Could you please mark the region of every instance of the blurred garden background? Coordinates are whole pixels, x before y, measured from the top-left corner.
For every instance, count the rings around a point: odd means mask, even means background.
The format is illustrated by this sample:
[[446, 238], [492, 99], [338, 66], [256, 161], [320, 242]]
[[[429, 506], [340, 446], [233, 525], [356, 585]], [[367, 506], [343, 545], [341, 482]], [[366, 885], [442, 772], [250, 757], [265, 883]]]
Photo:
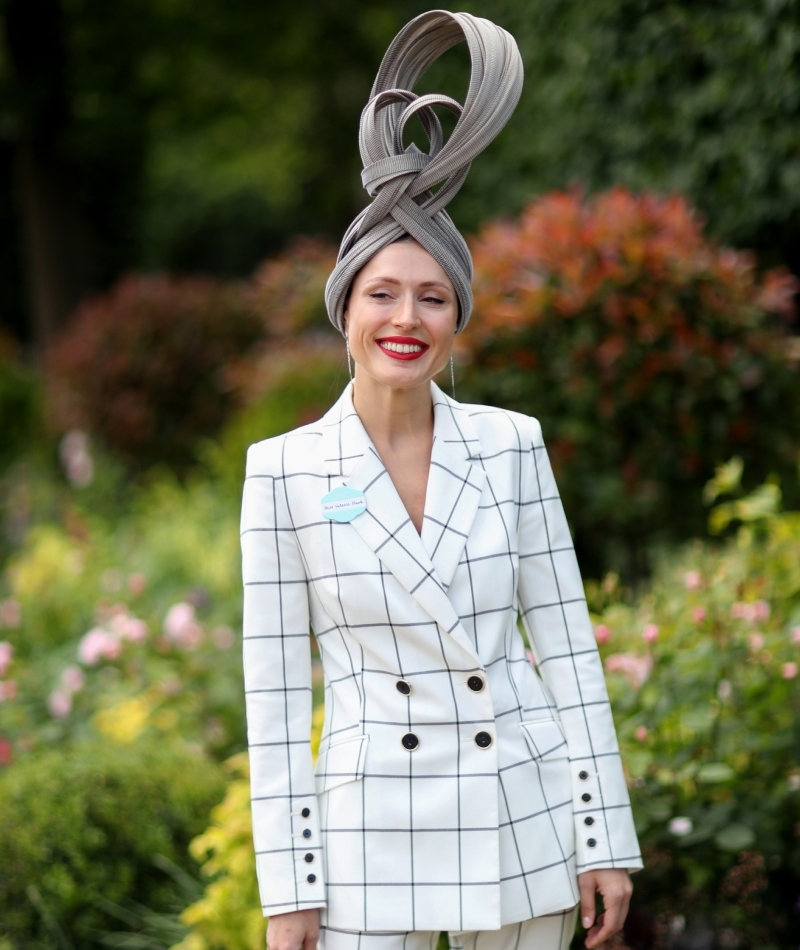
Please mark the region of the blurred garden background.
[[[382, 53], [399, 27], [427, 7], [416, 0], [192, 0], [2, 0], [0, 62], [0, 950], [124, 947], [145, 950], [259, 950], [265, 943], [252, 862], [240, 652], [241, 594], [238, 525], [245, 450], [250, 443], [319, 417], [341, 392], [347, 377], [342, 343], [328, 324], [321, 295], [342, 231], [363, 203], [356, 123]], [[645, 861], [619, 950], [789, 950], [800, 943], [800, 321], [800, 0], [476, 0], [457, 7], [495, 20], [516, 35], [527, 70], [522, 100], [508, 127], [478, 161], [450, 209], [474, 253], [476, 312], [456, 354], [457, 398], [512, 407], [540, 418], [573, 531], [613, 701]], [[456, 48], [421, 83], [464, 99], [467, 56]], [[315, 669], [316, 729], [320, 727], [321, 671]]]

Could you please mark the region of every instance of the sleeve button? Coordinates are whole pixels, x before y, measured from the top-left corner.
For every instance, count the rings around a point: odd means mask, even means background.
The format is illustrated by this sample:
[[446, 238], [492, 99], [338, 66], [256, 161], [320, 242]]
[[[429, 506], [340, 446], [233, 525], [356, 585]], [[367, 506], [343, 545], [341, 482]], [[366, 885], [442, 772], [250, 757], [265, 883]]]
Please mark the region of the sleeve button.
[[581, 796], [582, 801], [587, 802], [591, 801], [591, 797], [592, 797], [590, 793], [583, 793]]
[[302, 833], [302, 836], [307, 839], [310, 838], [312, 833], [310, 829], [304, 829]]
[[589, 778], [589, 773], [585, 770], [581, 770], [579, 773], [579, 777], [581, 780], [585, 780]]
[[405, 695], [409, 695], [411, 691], [411, 687], [410, 684], [402, 680], [396, 681], [396, 688], [401, 694]]
[[316, 875], [312, 873], [307, 876], [307, 882], [313, 884], [316, 880]]
[[314, 857], [313, 853], [306, 853], [304, 857], [305, 863], [309, 863], [313, 862], [314, 858]]
[[590, 837], [587, 841], [587, 845], [592, 848], [596, 846], [596, 839]]
[[309, 817], [311, 813], [309, 808], [308, 807], [304, 807], [301, 811], [301, 816], [305, 818]]
[[584, 820], [585, 824], [591, 826], [594, 822], [594, 818], [590, 816], [587, 816]]

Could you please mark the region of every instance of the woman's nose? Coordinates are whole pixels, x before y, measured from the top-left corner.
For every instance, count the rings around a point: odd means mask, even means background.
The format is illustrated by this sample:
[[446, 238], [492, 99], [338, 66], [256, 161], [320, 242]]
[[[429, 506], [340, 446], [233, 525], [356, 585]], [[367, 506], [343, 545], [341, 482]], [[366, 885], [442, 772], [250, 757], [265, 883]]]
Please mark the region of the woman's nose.
[[418, 318], [416, 304], [413, 294], [403, 294], [395, 310], [394, 319], [395, 325], [406, 327], [415, 326], [419, 323]]

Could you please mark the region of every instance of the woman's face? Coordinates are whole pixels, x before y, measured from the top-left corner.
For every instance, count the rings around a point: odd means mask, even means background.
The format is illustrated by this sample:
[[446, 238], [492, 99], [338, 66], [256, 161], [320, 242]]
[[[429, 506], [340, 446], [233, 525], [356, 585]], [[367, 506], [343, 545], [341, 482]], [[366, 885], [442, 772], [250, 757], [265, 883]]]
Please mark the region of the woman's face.
[[442, 268], [417, 241], [401, 241], [388, 246], [375, 255], [355, 277], [345, 314], [345, 326], [352, 356], [357, 365], [357, 374], [363, 371], [377, 382], [395, 388], [407, 389], [426, 384], [449, 360], [457, 322], [458, 300], [451, 282]]

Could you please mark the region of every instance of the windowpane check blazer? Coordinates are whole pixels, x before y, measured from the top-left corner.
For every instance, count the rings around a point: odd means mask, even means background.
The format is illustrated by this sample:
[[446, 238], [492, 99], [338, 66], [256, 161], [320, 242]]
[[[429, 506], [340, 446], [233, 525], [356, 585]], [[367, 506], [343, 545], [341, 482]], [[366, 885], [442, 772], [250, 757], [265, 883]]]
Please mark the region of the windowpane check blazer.
[[[241, 519], [244, 592], [243, 644], [254, 841], [264, 914], [319, 907], [326, 925], [359, 930], [485, 930], [571, 907], [580, 900], [576, 874], [594, 868], [640, 868], [642, 864], [606, 688], [571, 539], [537, 420], [517, 413], [455, 402], [433, 385], [434, 435], [422, 533], [418, 534], [352, 404], [351, 385], [320, 421], [249, 448]], [[319, 755], [315, 767], [309, 741], [312, 713], [310, 627], [317, 638], [325, 680], [325, 716]], [[320, 499], [339, 485], [363, 492], [367, 508], [348, 523], [325, 518]], [[530, 662], [518, 624], [521, 617], [535, 663]]]

